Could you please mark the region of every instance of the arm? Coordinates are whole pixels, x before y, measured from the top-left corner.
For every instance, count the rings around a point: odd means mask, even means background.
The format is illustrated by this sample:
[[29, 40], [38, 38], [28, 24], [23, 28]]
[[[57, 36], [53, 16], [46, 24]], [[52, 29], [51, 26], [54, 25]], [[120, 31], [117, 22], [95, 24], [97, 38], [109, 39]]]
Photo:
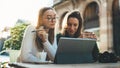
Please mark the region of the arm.
[[[36, 51], [37, 51], [35, 47], [35, 33], [31, 32], [34, 30], [35, 30], [35, 28], [31, 26], [28, 26], [25, 31], [22, 42], [21, 47], [21, 61], [24, 62], [39, 62], [40, 58], [39, 60], [36, 55]], [[34, 49], [33, 50], [33, 48], [34, 48]]]
[[49, 57], [52, 61], [54, 60], [57, 48], [56, 37], [54, 38], [54, 42], [52, 46], [48, 40], [44, 43], [43, 42], [44, 48], [44, 49], [47, 53]]
[[53, 61], [56, 53], [57, 47], [56, 41], [56, 37], [54, 35], [54, 39], [53, 46], [48, 40], [48, 35], [46, 30], [45, 29], [40, 27], [39, 29], [41, 30], [37, 32], [38, 36], [42, 41], [41, 41], [43, 44], [44, 50], [47, 52], [48, 56], [50, 59], [51, 60]]
[[78, 37], [83, 38], [89, 38], [96, 39], [97, 41], [97, 39], [96, 35], [92, 32], [84, 32]]

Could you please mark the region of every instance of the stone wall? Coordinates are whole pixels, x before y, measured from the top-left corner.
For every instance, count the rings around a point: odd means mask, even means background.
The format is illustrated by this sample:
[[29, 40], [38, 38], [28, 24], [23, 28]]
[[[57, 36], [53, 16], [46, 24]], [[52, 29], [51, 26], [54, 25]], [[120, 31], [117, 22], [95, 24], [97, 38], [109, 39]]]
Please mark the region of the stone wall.
[[113, 42], [112, 42], [113, 40], [113, 38], [112, 35], [113, 37], [112, 32], [112, 23], [111, 25], [112, 21], [112, 4], [113, 0], [61, 0], [61, 3], [58, 4], [53, 6], [55, 9], [59, 17], [66, 11], [71, 11], [76, 9], [79, 10], [82, 15], [83, 16], [85, 9], [87, 5], [93, 2], [96, 2], [98, 4], [99, 10], [99, 25], [101, 25], [97, 28], [99, 28], [99, 36], [100, 34], [99, 38], [100, 42], [98, 43], [100, 51], [103, 52], [107, 50], [112, 51]]

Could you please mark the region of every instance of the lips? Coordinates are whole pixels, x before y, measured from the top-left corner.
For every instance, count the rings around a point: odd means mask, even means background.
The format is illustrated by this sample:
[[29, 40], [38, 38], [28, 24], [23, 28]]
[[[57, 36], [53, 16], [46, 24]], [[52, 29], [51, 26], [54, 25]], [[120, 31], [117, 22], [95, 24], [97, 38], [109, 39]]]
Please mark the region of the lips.
[[74, 34], [74, 31], [70, 31], [70, 34]]
[[69, 31], [72, 33], [74, 33], [74, 31], [72, 30]]
[[55, 26], [55, 24], [50, 24], [50, 26]]

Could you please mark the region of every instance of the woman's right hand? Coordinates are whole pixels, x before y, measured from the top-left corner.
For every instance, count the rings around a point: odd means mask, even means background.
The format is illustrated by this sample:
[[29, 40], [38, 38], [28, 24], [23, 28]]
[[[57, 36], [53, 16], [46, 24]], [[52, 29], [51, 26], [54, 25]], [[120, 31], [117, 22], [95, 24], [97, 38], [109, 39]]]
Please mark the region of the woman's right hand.
[[42, 28], [41, 27], [37, 33], [39, 38], [41, 39], [43, 43], [47, 41], [45, 40], [48, 40], [48, 35], [45, 29]]

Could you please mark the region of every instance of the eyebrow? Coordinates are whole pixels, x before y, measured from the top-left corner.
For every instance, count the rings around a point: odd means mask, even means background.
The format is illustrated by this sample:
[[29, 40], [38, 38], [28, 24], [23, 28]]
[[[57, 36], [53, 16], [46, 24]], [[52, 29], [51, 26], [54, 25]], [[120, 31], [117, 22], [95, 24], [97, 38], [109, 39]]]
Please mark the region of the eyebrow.
[[[53, 16], [51, 15], [46, 15], [49, 16]], [[56, 15], [57, 14], [53, 15], [56, 16]]]
[[51, 15], [46, 15], [49, 16], [53, 16]]

